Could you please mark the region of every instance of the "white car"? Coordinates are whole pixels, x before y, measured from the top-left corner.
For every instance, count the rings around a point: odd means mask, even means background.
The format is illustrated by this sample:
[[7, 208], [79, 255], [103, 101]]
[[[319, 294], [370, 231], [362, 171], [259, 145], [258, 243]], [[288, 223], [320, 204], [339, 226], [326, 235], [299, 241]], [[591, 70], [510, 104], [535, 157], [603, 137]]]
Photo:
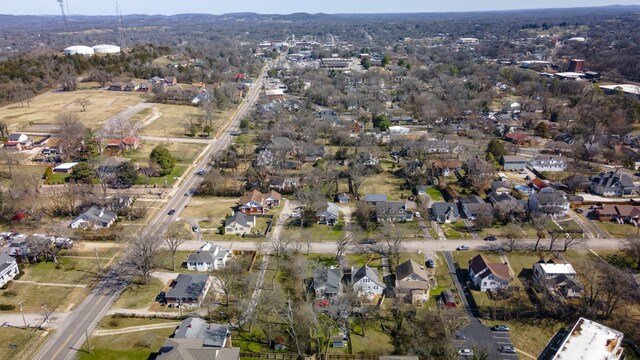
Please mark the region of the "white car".
[[460, 349], [458, 350], [458, 354], [461, 356], [470, 357], [474, 355], [473, 351], [474, 350], [465, 348], [466, 349]]
[[421, 216], [420, 212], [415, 212], [414, 215], [416, 218], [420, 218]]
[[462, 245], [458, 247], [455, 249], [461, 251], [465, 250], [469, 250], [471, 248], [467, 245]]

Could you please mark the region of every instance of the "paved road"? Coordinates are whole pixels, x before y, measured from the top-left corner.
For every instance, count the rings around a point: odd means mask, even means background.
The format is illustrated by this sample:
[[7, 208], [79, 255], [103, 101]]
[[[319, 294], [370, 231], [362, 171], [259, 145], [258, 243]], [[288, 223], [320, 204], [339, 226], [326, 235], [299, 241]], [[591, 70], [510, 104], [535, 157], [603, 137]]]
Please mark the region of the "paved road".
[[171, 137], [151, 136], [141, 135], [143, 136], [138, 136], [141, 140], [156, 141], [174, 142], [179, 143], [191, 143], [206, 144], [210, 144], [214, 143], [217, 139], [212, 139], [190, 138], [181, 138]]
[[[117, 263], [105, 277], [68, 318], [66, 322], [55, 332], [40, 349], [33, 359], [40, 360], [63, 360], [75, 358], [78, 350], [86, 340], [86, 336], [94, 331], [98, 321], [102, 318], [129, 283], [128, 279], [120, 276], [121, 267]], [[190, 196], [181, 195], [189, 189], [195, 188], [202, 178], [198, 176], [193, 176], [193, 169], [191, 174], [185, 174], [186, 178], [181, 185], [174, 189], [173, 196], [148, 224], [140, 236], [149, 236], [159, 238], [173, 221], [178, 218], [182, 210], [191, 200]], [[237, 131], [241, 119], [253, 106], [259, 95], [263, 78], [271, 63], [266, 63], [254, 87], [231, 119], [227, 127], [216, 141], [208, 146], [199, 160], [197, 169], [207, 168], [210, 156], [223, 150], [231, 141], [231, 132]], [[171, 209], [176, 209], [175, 214], [170, 216], [166, 213]]]
[[508, 333], [500, 333], [494, 332], [488, 327], [480, 322], [477, 311], [469, 304], [472, 303], [471, 295], [464, 284], [459, 280], [465, 276], [455, 268], [454, 262], [451, 253], [447, 251], [444, 256], [456, 289], [459, 294], [465, 310], [469, 317], [469, 325], [457, 332], [463, 335], [464, 339], [459, 339], [455, 340], [456, 349], [465, 348], [472, 348], [476, 354], [486, 353], [488, 359], [518, 359], [517, 354], [502, 354], [497, 351], [498, 347], [504, 345], [509, 345], [513, 346]]

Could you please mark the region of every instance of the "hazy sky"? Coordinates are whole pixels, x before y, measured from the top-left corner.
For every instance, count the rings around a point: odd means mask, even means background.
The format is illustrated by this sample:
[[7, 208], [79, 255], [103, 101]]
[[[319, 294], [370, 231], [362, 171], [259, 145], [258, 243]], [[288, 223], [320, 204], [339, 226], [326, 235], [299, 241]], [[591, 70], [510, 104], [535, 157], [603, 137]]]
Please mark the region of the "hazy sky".
[[[122, 14], [158, 14], [201, 13], [220, 14], [234, 12], [253, 12], [271, 14], [287, 14], [297, 12], [319, 13], [358, 13], [427, 12], [501, 10], [520, 8], [545, 8], [599, 6], [616, 4], [623, 5], [640, 5], [640, 0], [559, 0], [539, 0], [531, 2], [520, 2], [501, 0], [457, 0], [451, 1], [429, 0], [397, 0], [393, 1], [383, 0], [238, 0], [234, 1], [226, 0], [118, 0]], [[1, 0], [0, 13], [22, 15], [59, 14], [59, 6], [56, 0]], [[116, 0], [66, 0], [71, 14], [104, 15], [116, 15]]]

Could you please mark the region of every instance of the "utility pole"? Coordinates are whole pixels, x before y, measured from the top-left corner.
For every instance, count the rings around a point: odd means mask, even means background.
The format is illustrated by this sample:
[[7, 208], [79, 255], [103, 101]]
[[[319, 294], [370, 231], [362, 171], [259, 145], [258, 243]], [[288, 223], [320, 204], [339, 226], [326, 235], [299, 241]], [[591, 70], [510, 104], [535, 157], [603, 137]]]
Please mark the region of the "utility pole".
[[21, 314], [23, 321], [25, 329], [27, 328], [27, 325], [23, 310], [23, 300], [22, 300], [18, 303]]
[[90, 354], [93, 355], [93, 348], [91, 347], [89, 338], [87, 330], [85, 328], [84, 332], [86, 339], [87, 345], [89, 349]]
[[97, 250], [98, 249], [94, 247], [96, 258], [98, 269], [99, 273], [102, 273], [102, 269], [101, 268], [99, 255]]
[[41, 304], [41, 309], [43, 310], [44, 314], [44, 320], [43, 324], [46, 323], [48, 327], [50, 325], [49, 322], [49, 315], [47, 311], [46, 304], [42, 303], [44, 304]]

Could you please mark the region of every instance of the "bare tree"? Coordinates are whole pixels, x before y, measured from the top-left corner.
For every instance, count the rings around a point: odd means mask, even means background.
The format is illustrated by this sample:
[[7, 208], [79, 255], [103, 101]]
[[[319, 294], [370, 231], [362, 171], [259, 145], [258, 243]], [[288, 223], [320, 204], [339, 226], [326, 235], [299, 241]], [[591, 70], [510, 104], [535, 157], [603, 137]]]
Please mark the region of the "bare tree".
[[273, 238], [270, 244], [271, 255], [275, 256], [277, 259], [277, 266], [280, 270], [280, 261], [282, 256], [287, 253], [290, 247], [292, 240], [291, 238], [287, 238], [282, 236], [278, 236]]
[[539, 212], [534, 212], [530, 214], [530, 220], [536, 231], [537, 240], [534, 247], [534, 251], [538, 251], [538, 249], [541, 239], [545, 236], [546, 232], [546, 224], [549, 218], [548, 214], [546, 214]]
[[16, 153], [7, 149], [7, 148], [2, 147], [4, 148], [0, 148], [0, 155], [4, 161], [7, 166], [7, 168], [9, 171], [9, 178], [13, 180], [13, 171], [14, 165], [15, 165], [19, 164], [15, 158]]
[[338, 263], [341, 259], [345, 252], [346, 252], [355, 245], [354, 244], [354, 243], [352, 235], [350, 231], [345, 229], [345, 231], [341, 239], [337, 241], [336, 260]]
[[91, 102], [89, 98], [88, 97], [84, 97], [76, 100], [75, 103], [81, 107], [82, 108], [82, 112], [85, 112], [87, 106], [91, 105]]
[[175, 222], [171, 224], [164, 237], [164, 241], [167, 246], [171, 252], [172, 258], [172, 270], [175, 271], [176, 269], [176, 254], [178, 247], [182, 244], [187, 240], [192, 238], [192, 233], [184, 227], [188, 226], [188, 224], [184, 222]]
[[229, 306], [232, 294], [240, 291], [244, 287], [246, 287], [245, 271], [240, 263], [235, 259], [231, 259], [224, 267], [216, 272], [213, 280], [214, 288], [224, 294], [225, 300], [225, 306]]
[[634, 284], [630, 274], [619, 268], [604, 261], [594, 260], [595, 262], [588, 272], [584, 274], [585, 283], [584, 286], [584, 294], [581, 299], [584, 312], [590, 316], [599, 316], [608, 319], [617, 310], [623, 307], [627, 304], [637, 302], [638, 298], [638, 288]]
[[64, 74], [60, 79], [61, 87], [63, 91], [75, 91], [77, 88], [77, 82], [78, 84], [77, 77], [73, 74]]
[[356, 163], [354, 158], [351, 165], [349, 172], [349, 185], [351, 192], [359, 201], [360, 196], [359, 192], [367, 177], [368, 171], [366, 167], [362, 164]]
[[4, 140], [8, 137], [9, 133], [8, 126], [6, 122], [2, 121], [0, 121], [0, 142], [4, 142]]
[[522, 237], [522, 233], [520, 227], [514, 224], [510, 224], [503, 233], [505, 239], [505, 243], [509, 250], [510, 251], [514, 251], [518, 246], [519, 248], [520, 240]]
[[382, 228], [380, 233], [382, 238], [381, 242], [383, 241], [386, 246], [378, 247], [381, 254], [389, 257], [389, 263], [390, 271], [395, 272], [395, 269], [398, 265], [400, 260], [400, 256], [403, 250], [404, 246], [403, 244], [407, 237], [406, 232], [401, 227], [385, 223]]
[[563, 241], [563, 251], [567, 252], [569, 248], [576, 247], [584, 243], [584, 239], [582, 236], [582, 232], [570, 231], [571, 232], [566, 232]]
[[158, 239], [148, 236], [143, 236], [128, 240], [130, 247], [126, 258], [124, 261], [125, 267], [134, 275], [142, 277], [144, 284], [149, 284], [151, 273], [157, 264], [157, 259], [160, 242]]
[[57, 123], [61, 140], [60, 149], [63, 157], [70, 159], [77, 155], [78, 151], [81, 147], [84, 139], [85, 127], [80, 121], [76, 113], [67, 112], [60, 113], [56, 117]]

